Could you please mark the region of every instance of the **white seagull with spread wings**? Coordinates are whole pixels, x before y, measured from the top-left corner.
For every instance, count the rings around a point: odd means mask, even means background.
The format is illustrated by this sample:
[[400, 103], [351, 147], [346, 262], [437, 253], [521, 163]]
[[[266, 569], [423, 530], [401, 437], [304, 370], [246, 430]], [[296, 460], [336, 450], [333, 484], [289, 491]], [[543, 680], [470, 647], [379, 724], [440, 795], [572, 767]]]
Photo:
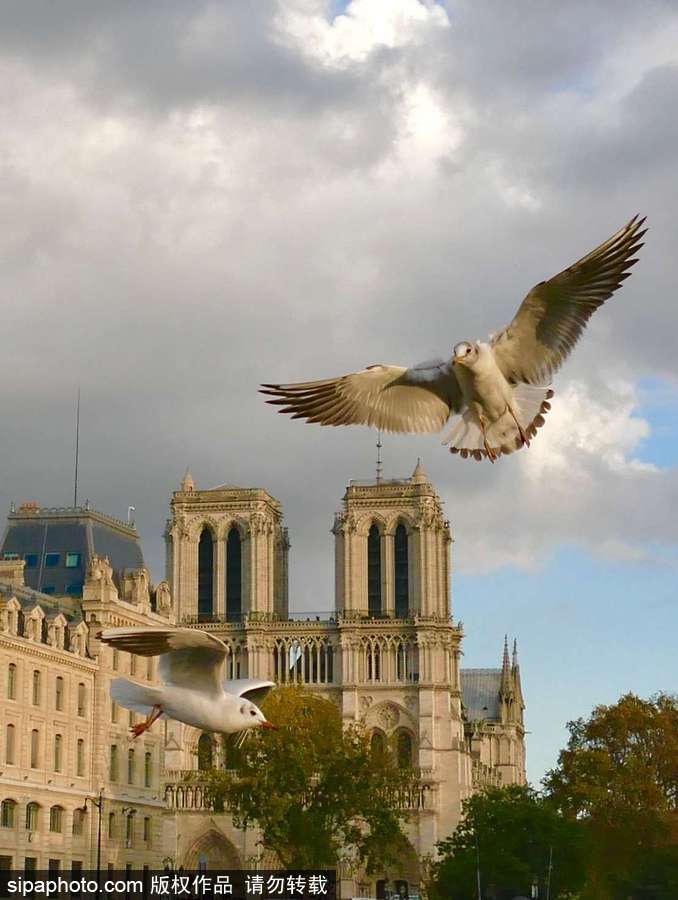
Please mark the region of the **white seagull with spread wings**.
[[547, 385], [573, 348], [593, 312], [618, 289], [637, 259], [632, 258], [642, 245], [644, 219], [634, 218], [613, 236], [577, 262], [549, 280], [540, 282], [527, 294], [510, 325], [486, 342], [458, 342], [450, 360], [438, 359], [409, 368], [392, 365], [374, 365], [353, 374], [319, 381], [291, 384], [264, 384], [261, 392], [274, 398], [266, 402], [284, 407], [279, 411], [312, 423], [331, 426], [361, 424], [392, 432], [439, 432], [453, 414], [461, 416], [443, 442], [455, 453], [478, 460], [497, 458], [527, 445], [543, 423], [553, 393]]
[[157, 687], [123, 678], [114, 679], [111, 684], [111, 698], [125, 708], [147, 715], [146, 721], [132, 726], [133, 737], [141, 736], [159, 717], [172, 718], [205, 731], [230, 734], [256, 727], [276, 729], [265, 717], [257, 705], [275, 685], [270, 681], [250, 679], [224, 681], [224, 666], [228, 649], [222, 641], [207, 632], [180, 628], [147, 627], [143, 628], [116, 628], [102, 632], [101, 640], [115, 648], [146, 657], [160, 656], [159, 671], [163, 684]]

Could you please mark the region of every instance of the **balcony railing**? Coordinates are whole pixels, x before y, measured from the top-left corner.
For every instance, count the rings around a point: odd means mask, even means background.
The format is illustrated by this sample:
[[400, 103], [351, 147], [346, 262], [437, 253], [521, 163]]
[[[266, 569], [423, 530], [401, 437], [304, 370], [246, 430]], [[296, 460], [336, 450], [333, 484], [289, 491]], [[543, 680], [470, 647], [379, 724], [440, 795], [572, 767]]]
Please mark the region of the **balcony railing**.
[[[180, 811], [215, 810], [214, 798], [206, 782], [200, 776], [200, 772], [195, 770], [168, 770], [166, 774], [165, 789], [165, 800], [169, 809]], [[395, 808], [411, 811], [431, 811], [436, 808], [437, 796], [437, 784], [422, 772], [423, 777], [414, 779], [405, 787], [394, 793], [390, 798]], [[233, 776], [238, 776], [235, 771], [229, 770]]]

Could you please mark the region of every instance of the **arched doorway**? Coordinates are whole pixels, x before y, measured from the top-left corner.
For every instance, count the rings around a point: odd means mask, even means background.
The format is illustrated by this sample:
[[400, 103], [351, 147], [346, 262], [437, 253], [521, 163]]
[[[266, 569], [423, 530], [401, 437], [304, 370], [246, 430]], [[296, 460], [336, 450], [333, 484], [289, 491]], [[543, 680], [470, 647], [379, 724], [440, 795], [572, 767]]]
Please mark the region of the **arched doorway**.
[[219, 869], [236, 869], [242, 867], [242, 863], [235, 847], [223, 834], [215, 829], [211, 829], [196, 840], [186, 854], [183, 864], [184, 868], [193, 870], [202, 869], [214, 870]]

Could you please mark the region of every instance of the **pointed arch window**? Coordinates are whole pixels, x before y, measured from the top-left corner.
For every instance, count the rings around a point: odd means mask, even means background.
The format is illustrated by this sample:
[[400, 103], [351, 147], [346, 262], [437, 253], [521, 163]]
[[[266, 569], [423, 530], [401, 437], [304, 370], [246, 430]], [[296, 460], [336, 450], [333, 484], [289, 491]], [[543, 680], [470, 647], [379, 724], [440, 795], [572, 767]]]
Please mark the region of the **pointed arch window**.
[[401, 522], [396, 529], [394, 540], [395, 592], [395, 615], [399, 618], [406, 618], [409, 610], [409, 572], [408, 549], [408, 535], [405, 527]]
[[240, 534], [236, 526], [232, 526], [228, 534], [226, 552], [226, 603], [227, 621], [240, 621], [242, 617], [242, 544]]
[[377, 617], [382, 614], [382, 584], [381, 561], [381, 537], [377, 525], [373, 524], [369, 530], [367, 543], [368, 611], [369, 616]]
[[213, 538], [210, 529], [205, 527], [201, 534], [198, 549], [198, 617], [200, 621], [209, 621], [212, 617], [214, 608], [213, 597]]
[[413, 764], [413, 744], [411, 735], [406, 730], [400, 730], [397, 734], [396, 747], [397, 763], [400, 768], [410, 768]]
[[386, 750], [386, 741], [385, 734], [379, 730], [375, 730], [372, 734], [370, 740], [370, 749], [372, 754], [376, 756], [383, 756]]

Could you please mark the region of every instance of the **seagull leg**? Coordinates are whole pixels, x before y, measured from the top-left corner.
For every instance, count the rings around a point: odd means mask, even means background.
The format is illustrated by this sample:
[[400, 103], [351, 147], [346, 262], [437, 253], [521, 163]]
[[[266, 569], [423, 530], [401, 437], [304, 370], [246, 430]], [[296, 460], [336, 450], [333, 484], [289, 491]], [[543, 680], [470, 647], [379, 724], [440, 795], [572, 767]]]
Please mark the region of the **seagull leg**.
[[484, 448], [488, 458], [494, 464], [497, 457], [496, 453], [489, 445], [487, 440], [486, 433], [485, 422], [482, 416], [479, 416], [480, 427], [483, 436]]
[[153, 723], [162, 715], [163, 711], [160, 706], [154, 706], [150, 714], [144, 722], [136, 724], [130, 728], [134, 738], [137, 738], [152, 726]]
[[507, 408], [515, 423], [521, 438], [523, 445], [529, 447], [530, 443], [528, 438], [518, 419], [510, 405], [509, 404]]

